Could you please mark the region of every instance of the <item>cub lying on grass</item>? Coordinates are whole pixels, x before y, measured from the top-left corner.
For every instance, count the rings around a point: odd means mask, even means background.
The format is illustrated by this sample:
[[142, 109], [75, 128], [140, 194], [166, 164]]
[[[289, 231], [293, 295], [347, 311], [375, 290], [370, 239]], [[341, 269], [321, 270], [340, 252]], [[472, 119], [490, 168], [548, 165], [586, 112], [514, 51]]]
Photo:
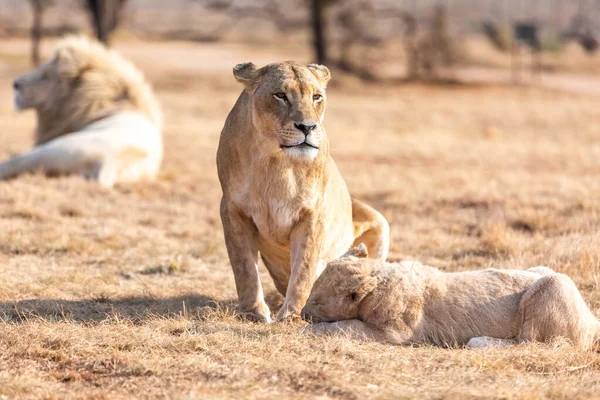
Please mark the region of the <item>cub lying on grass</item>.
[[302, 317], [313, 322], [312, 330], [316, 333], [344, 333], [356, 338], [370, 339], [397, 344], [425, 343], [448, 347], [461, 346], [473, 347], [500, 346], [531, 340], [544, 341], [559, 337], [569, 338], [580, 349], [600, 349], [600, 324], [586, 305], [571, 278], [545, 267], [537, 267], [526, 270], [501, 270], [493, 269], [452, 273], [446, 273], [416, 262], [388, 263], [378, 260], [366, 259], [366, 248], [360, 244], [341, 258], [330, 262], [320, 277], [316, 280], [306, 305], [302, 311]]

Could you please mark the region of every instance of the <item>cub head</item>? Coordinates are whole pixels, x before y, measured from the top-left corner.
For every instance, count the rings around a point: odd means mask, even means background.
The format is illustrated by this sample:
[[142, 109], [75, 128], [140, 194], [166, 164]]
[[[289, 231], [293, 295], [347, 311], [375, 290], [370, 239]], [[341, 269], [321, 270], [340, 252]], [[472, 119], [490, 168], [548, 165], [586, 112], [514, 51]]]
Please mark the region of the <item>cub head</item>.
[[314, 284], [306, 304], [302, 311], [302, 318], [316, 323], [321, 322], [331, 322], [357, 318], [359, 314], [360, 304], [366, 296], [373, 292], [377, 284], [377, 278], [371, 275], [372, 268], [371, 264], [375, 260], [367, 260], [367, 251], [365, 245], [361, 244], [339, 258], [330, 262]]
[[268, 152], [281, 152], [284, 156], [304, 160], [313, 160], [321, 153], [327, 153], [329, 144], [322, 124], [325, 112], [326, 95], [325, 90], [331, 74], [327, 67], [315, 64], [305, 65], [295, 62], [287, 62], [271, 64], [261, 68], [251, 63], [238, 64], [234, 69], [234, 77], [243, 84], [252, 104], [252, 122], [261, 137], [261, 142]]

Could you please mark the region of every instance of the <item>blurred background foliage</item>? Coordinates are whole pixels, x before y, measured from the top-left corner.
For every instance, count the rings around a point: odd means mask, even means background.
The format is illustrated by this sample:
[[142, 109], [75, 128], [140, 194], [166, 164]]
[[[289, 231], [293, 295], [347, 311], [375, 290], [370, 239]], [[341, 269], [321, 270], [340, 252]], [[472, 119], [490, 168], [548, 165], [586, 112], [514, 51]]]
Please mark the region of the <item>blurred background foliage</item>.
[[39, 64], [39, 42], [42, 37], [85, 31], [108, 44], [112, 35], [130, 35], [144, 39], [213, 42], [223, 41], [291, 45], [302, 43], [312, 47], [313, 60], [368, 80], [396, 79], [445, 81], [455, 79], [465, 68], [494, 67], [510, 69], [514, 80], [518, 75], [514, 71], [524, 69], [533, 76], [545, 70], [568, 69], [581, 64], [595, 71], [597, 50], [599, 45], [600, 0], [297, 0], [112, 0], [0, 0], [0, 36], [32, 36], [32, 63]]

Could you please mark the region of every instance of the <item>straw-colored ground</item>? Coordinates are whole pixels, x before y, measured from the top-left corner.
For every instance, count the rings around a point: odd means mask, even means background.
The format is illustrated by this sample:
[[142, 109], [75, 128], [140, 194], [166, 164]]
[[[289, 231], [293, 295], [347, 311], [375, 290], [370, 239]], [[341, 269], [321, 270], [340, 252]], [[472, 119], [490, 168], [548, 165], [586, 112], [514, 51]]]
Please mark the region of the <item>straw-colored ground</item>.
[[[153, 82], [165, 110], [166, 159], [158, 182], [106, 189], [77, 178], [46, 179], [39, 174], [0, 184], [0, 398], [253, 398], [525, 398], [583, 399], [600, 396], [600, 355], [576, 352], [566, 344], [524, 345], [507, 350], [448, 350], [428, 347], [410, 348], [355, 342], [342, 338], [315, 338], [303, 333], [301, 323], [262, 325], [240, 321], [233, 316], [236, 300], [233, 278], [226, 255], [218, 213], [220, 193], [215, 166], [215, 149], [222, 124], [241, 89], [231, 76], [231, 66], [241, 61], [266, 62], [279, 59], [308, 59], [305, 50], [180, 43], [142, 43], [126, 41], [115, 45], [138, 64]], [[353, 194], [382, 211], [392, 226], [392, 258], [411, 257], [447, 270], [499, 267], [526, 268], [543, 263], [573, 277], [595, 314], [600, 316], [600, 97], [524, 87], [482, 86], [363, 85], [350, 78], [334, 80], [329, 95], [326, 123], [335, 158]], [[33, 113], [16, 114], [12, 108], [11, 79], [28, 69], [27, 41], [0, 42], [0, 158], [26, 149], [32, 144]], [[264, 269], [261, 277], [268, 293], [275, 289]], [[282, 298], [269, 295], [274, 310]]]

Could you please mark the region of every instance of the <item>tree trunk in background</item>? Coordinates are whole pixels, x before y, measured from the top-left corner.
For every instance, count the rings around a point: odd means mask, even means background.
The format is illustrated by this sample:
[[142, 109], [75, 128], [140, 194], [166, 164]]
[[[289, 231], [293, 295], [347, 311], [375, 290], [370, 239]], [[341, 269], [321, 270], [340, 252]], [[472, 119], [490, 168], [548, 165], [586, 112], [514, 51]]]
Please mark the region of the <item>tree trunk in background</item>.
[[108, 46], [110, 35], [118, 25], [120, 21], [123, 7], [128, 0], [87, 0], [87, 7], [91, 14], [93, 24], [97, 39]]
[[328, 61], [325, 20], [324, 22], [326, 3], [325, 5], [325, 0], [311, 0], [311, 21], [313, 36], [313, 44], [317, 63], [322, 64], [327, 64]]
[[32, 0], [31, 3], [33, 10], [33, 22], [31, 32], [32, 48], [31, 59], [33, 66], [38, 66], [40, 62], [40, 43], [41, 39], [42, 17], [43, 10], [39, 2], [39, 1]]
[[412, 80], [417, 80], [420, 76], [420, 66], [421, 62], [418, 41], [418, 25], [416, 17], [410, 13], [404, 12], [402, 18], [405, 26], [405, 30], [403, 40], [406, 58], [407, 79]]
[[40, 45], [42, 34], [42, 17], [45, 10], [47, 6], [51, 4], [51, 2], [47, 0], [29, 0], [30, 4], [32, 8], [33, 14], [33, 21], [31, 29], [31, 38], [32, 42], [31, 57], [32, 64], [35, 66], [38, 66], [40, 62]]

